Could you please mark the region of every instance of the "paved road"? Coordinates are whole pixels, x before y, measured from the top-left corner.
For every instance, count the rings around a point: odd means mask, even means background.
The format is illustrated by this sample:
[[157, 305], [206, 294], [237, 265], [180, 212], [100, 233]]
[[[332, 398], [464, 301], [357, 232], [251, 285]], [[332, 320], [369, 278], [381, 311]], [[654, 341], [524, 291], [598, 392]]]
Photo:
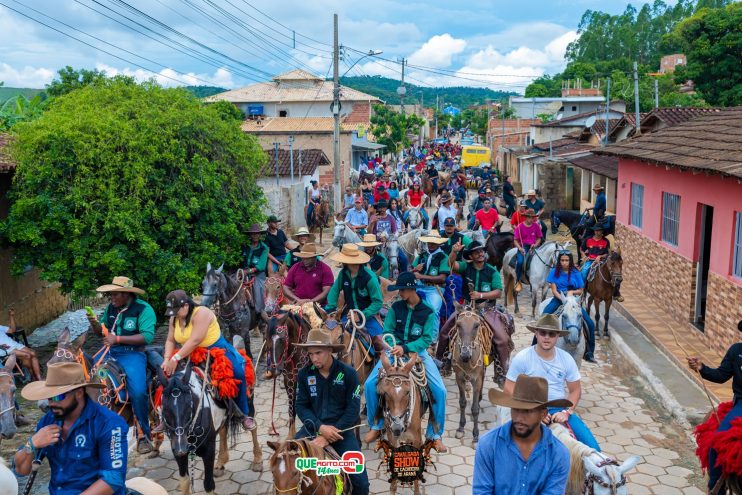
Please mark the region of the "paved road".
[[[629, 475], [629, 486], [631, 494], [701, 494], [703, 485], [698, 464], [693, 454], [693, 446], [681, 429], [674, 425], [658, 404], [636, 379], [637, 371], [631, 368], [605, 342], [599, 342], [597, 354], [599, 365], [585, 363], [582, 368], [583, 380], [583, 394], [579, 412], [597, 437], [603, 451], [622, 460], [633, 454], [642, 456], [642, 463]], [[454, 438], [453, 433], [458, 424], [458, 390], [452, 378], [447, 378], [448, 402], [445, 441], [450, 453], [435, 457], [437, 469], [428, 475], [425, 493], [435, 495], [471, 493], [474, 455], [469, 424], [466, 436], [460, 440]], [[228, 473], [217, 482], [217, 494], [241, 493], [259, 494], [272, 492], [270, 472], [257, 473], [250, 471], [251, 445], [247, 436], [243, 436], [231, 454], [232, 460], [227, 465]], [[166, 446], [162, 457], [154, 459], [133, 458], [131, 476], [143, 474], [158, 481], [169, 490], [177, 489], [177, 468]], [[271, 415], [272, 381], [259, 383], [256, 393], [260, 439], [265, 460], [271, 454], [265, 442], [273, 438], [268, 435]], [[388, 492], [388, 484], [384, 475], [378, 472], [379, 456], [366, 448], [372, 494], [379, 494]], [[285, 391], [278, 389], [274, 414], [275, 424], [282, 436], [287, 434]], [[524, 327], [529, 318], [516, 317], [516, 351], [530, 344], [532, 334]], [[489, 430], [494, 420], [494, 412], [487, 399], [485, 390], [480, 427], [484, 433]], [[196, 484], [197, 494], [202, 490], [200, 460], [196, 470], [198, 478]], [[493, 387], [492, 370], [488, 368], [486, 389]]]

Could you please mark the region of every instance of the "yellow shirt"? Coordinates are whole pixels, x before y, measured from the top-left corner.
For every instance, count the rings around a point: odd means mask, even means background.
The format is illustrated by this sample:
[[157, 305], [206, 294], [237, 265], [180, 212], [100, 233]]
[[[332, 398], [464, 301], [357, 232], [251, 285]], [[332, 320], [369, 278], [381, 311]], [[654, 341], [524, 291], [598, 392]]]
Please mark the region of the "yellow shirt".
[[[190, 322], [182, 330], [178, 318], [175, 318], [174, 323], [174, 340], [179, 344], [183, 345], [191, 336], [193, 322], [193, 318], [202, 307], [195, 307]], [[221, 336], [219, 324], [215, 316], [208, 326], [206, 335], [198, 347], [208, 347], [214, 344]]]

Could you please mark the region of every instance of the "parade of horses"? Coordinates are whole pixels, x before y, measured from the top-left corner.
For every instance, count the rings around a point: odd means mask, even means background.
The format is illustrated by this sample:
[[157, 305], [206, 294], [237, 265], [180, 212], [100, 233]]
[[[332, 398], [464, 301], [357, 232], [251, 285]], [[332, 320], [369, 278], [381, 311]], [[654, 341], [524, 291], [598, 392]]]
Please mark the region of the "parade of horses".
[[[604, 187], [595, 185], [596, 203], [584, 211], [546, 211], [538, 190], [517, 195], [509, 178], [484, 163], [476, 176], [461, 166], [461, 146], [454, 137], [404, 149], [398, 160], [369, 158], [350, 176], [343, 208], [335, 211], [327, 188], [313, 182], [308, 188], [303, 225], [286, 233], [277, 215], [245, 227], [242, 262], [237, 266], [206, 264], [199, 294], [172, 287], [158, 316], [140, 286], [124, 271], [96, 290], [104, 303], [70, 313], [52, 351], [39, 363], [41, 352], [10, 338], [16, 330], [11, 309], [0, 374], [0, 435], [3, 445], [21, 445], [0, 466], [0, 494], [42, 493], [47, 482], [58, 493], [219, 493], [332, 494], [404, 493], [549, 494], [701, 493], [671, 484], [690, 464], [672, 466], [677, 457], [668, 425], [654, 426], [643, 398], [631, 397], [611, 366], [611, 303], [622, 300], [622, 250], [615, 237], [615, 217], [606, 213]], [[709, 475], [710, 493], [742, 493], [742, 425], [738, 403], [710, 404], [707, 419], [674, 443]], [[705, 363], [689, 355], [687, 365], [712, 381], [740, 380], [739, 362]], [[665, 472], [669, 484], [646, 489], [631, 480]], [[655, 466], [648, 446], [653, 434], [669, 460]], [[622, 427], [603, 421], [612, 414], [623, 415]]]

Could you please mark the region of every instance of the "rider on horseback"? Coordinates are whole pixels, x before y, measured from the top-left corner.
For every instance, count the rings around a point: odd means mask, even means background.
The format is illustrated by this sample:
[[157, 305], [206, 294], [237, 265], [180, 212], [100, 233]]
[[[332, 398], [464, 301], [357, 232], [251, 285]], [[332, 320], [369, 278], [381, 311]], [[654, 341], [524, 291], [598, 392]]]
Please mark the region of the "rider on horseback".
[[369, 223], [369, 219], [367, 211], [363, 207], [363, 201], [360, 197], [356, 197], [354, 204], [354, 208], [350, 209], [346, 214], [344, 220], [348, 228], [360, 236], [365, 234], [367, 228]]
[[513, 290], [518, 294], [522, 289], [522, 285], [521, 280], [523, 268], [527, 255], [530, 256], [533, 251], [543, 242], [543, 233], [538, 224], [534, 223], [534, 220], [537, 216], [534, 210], [530, 208], [526, 210], [524, 222], [518, 225], [514, 231], [514, 241], [515, 245], [518, 250], [516, 265], [516, 284]]
[[350, 243], [345, 243], [339, 253], [334, 254], [331, 259], [344, 265], [334, 282], [327, 297], [328, 304], [325, 310], [331, 312], [336, 310], [339, 294], [343, 292], [345, 304], [341, 321], [346, 324], [348, 310], [355, 309], [362, 311], [366, 320], [365, 330], [371, 338], [375, 349], [383, 351], [384, 345], [381, 336], [383, 330], [376, 317], [383, 305], [383, 300], [379, 280], [372, 270], [365, 265], [369, 262], [370, 258], [367, 254], [359, 250], [358, 246]]
[[[446, 279], [450, 272], [448, 264], [448, 258], [445, 252], [441, 249], [441, 245], [448, 241], [440, 236], [437, 231], [433, 231], [427, 236], [421, 236], [419, 241], [427, 244], [427, 251], [422, 252], [413, 262], [414, 267], [412, 271], [418, 280], [418, 290], [424, 294], [426, 302], [432, 307], [436, 315], [439, 316], [443, 302], [439, 287], [444, 284]], [[434, 329], [438, 330], [438, 324]]]
[[[404, 199], [408, 206], [414, 208], [419, 208], [420, 213], [422, 216], [423, 226], [424, 230], [428, 228], [429, 218], [424, 206], [425, 201], [427, 197], [421, 187], [419, 179], [414, 179], [412, 186], [405, 194]], [[407, 223], [409, 216], [409, 207], [403, 215], [403, 221]]]
[[542, 237], [546, 238], [546, 226], [544, 222], [538, 217], [543, 213], [545, 206], [545, 202], [537, 197], [537, 194], [535, 190], [531, 189], [527, 193], [525, 201], [527, 209], [532, 209], [535, 213], [539, 224], [542, 231]]
[[[387, 211], [388, 205], [387, 201], [381, 200], [376, 205], [376, 215], [369, 225], [369, 232], [375, 235], [377, 240], [387, 239], [391, 236], [399, 231], [401, 226], [397, 225], [395, 217]], [[398, 260], [401, 271], [406, 271], [408, 264], [408, 260], [406, 255], [402, 249], [398, 253]]]
[[131, 279], [119, 276], [113, 279], [112, 283], [98, 287], [96, 291], [109, 293], [111, 301], [99, 321], [88, 315], [92, 329], [97, 334], [102, 334], [102, 324], [109, 332], [103, 336], [103, 344], [110, 348], [109, 355], [116, 360], [126, 375], [126, 388], [133, 411], [143, 434], [138, 443], [137, 449], [140, 454], [150, 453], [152, 449], [149, 415], [149, 402], [147, 394], [147, 357], [144, 346], [152, 343], [155, 333], [156, 316], [152, 307], [146, 302], [139, 298], [145, 291], [135, 287]]
[[610, 249], [610, 243], [604, 236], [604, 226], [601, 224], [597, 224], [592, 227], [593, 236], [584, 240], [580, 249], [585, 260], [581, 269], [584, 283], [587, 284], [591, 266], [596, 262], [600, 262], [604, 258], [608, 256]]
[[[199, 347], [209, 350], [216, 348], [224, 350], [226, 356], [232, 364], [234, 378], [239, 381], [237, 395], [235, 399], [236, 404], [244, 416], [242, 424], [245, 429], [249, 431], [256, 429], [254, 417], [255, 411], [252, 400], [248, 398], [245, 371], [246, 361], [224, 337], [221, 332], [217, 317], [207, 306], [197, 306], [185, 291], [179, 289], [171, 292], [166, 296], [166, 308], [165, 316], [170, 317], [167, 340], [165, 344], [163, 370], [167, 376], [171, 376], [175, 371], [180, 361], [189, 357], [194, 350]], [[182, 347], [175, 353], [176, 343]]]
[[301, 227], [292, 237], [292, 239], [299, 243], [295, 248], [290, 250], [286, 255], [284, 264], [288, 270], [296, 260], [296, 253], [300, 252], [303, 246], [309, 242], [314, 243], [316, 238], [314, 234], [310, 233], [306, 227]]
[[267, 245], [261, 241], [261, 237], [266, 231], [257, 224], [252, 224], [246, 233], [250, 235], [250, 244], [243, 248], [244, 263], [243, 268], [248, 276], [253, 280], [252, 293], [255, 311], [260, 314], [265, 310], [264, 291], [269, 249]]
[[321, 190], [319, 187], [317, 180], [311, 180], [310, 182], [311, 186], [308, 191], [307, 205], [306, 210], [306, 215], [307, 225], [310, 226], [312, 225], [312, 220], [313, 216], [314, 208], [319, 206], [321, 202]]
[[365, 234], [363, 238], [362, 242], [358, 242], [357, 245], [364, 248], [365, 253], [370, 256], [369, 267], [378, 277], [389, 278], [389, 262], [382, 252], [380, 252], [378, 248], [382, 244], [376, 240], [376, 236], [373, 234]]
[[[385, 332], [394, 335], [397, 344], [387, 352], [392, 356], [400, 357], [410, 353], [416, 353], [423, 363], [427, 380], [433, 400], [431, 418], [428, 423], [426, 437], [434, 442], [433, 448], [440, 452], [448, 451], [441, 441], [445, 423], [446, 388], [434, 362], [427, 352], [429, 346], [435, 338], [438, 326], [438, 318], [431, 305], [421, 299], [417, 292], [418, 286], [414, 275], [408, 271], [399, 275], [396, 285], [389, 286], [388, 290], [399, 290], [400, 300], [392, 305], [385, 319]], [[378, 400], [377, 391], [378, 374], [383, 362], [379, 360], [365, 383], [364, 388], [367, 410], [367, 415], [371, 428], [364, 438], [365, 442], [370, 443], [380, 438], [385, 420], [377, 415]], [[385, 342], [385, 348], [389, 349]]]

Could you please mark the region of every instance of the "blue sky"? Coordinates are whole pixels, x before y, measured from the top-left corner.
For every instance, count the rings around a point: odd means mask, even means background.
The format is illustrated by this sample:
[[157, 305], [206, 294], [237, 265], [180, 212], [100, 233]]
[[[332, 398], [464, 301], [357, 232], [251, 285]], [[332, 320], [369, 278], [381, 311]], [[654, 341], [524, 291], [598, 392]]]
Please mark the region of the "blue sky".
[[[409, 61], [408, 80], [416, 84], [434, 86], [458, 85], [487, 86], [497, 89], [521, 90], [533, 77], [562, 70], [565, 47], [574, 39], [581, 15], [588, 9], [620, 13], [629, 2], [621, 0], [470, 0], [465, 2], [377, 0], [369, 2], [330, 0], [127, 0], [124, 4], [116, 0], [1, 0], [6, 4], [59, 30], [70, 33], [93, 46], [87, 46], [0, 5], [0, 79], [7, 86], [43, 87], [60, 67], [67, 66], [105, 69], [109, 74], [124, 73], [143, 79], [155, 77], [164, 85], [207, 84], [235, 88], [298, 67], [322, 75], [330, 73], [333, 13], [339, 13], [340, 42], [350, 48], [340, 70], [342, 74], [356, 61], [348, 75], [377, 74], [399, 78], [400, 64], [393, 62], [404, 56]], [[166, 29], [127, 9], [126, 4], [204, 45], [200, 47], [172, 32], [166, 35], [182, 44], [177, 50], [159, 36]], [[369, 50], [383, 50], [382, 59], [359, 57]], [[297, 49], [293, 48], [293, 30], [297, 33]]]

